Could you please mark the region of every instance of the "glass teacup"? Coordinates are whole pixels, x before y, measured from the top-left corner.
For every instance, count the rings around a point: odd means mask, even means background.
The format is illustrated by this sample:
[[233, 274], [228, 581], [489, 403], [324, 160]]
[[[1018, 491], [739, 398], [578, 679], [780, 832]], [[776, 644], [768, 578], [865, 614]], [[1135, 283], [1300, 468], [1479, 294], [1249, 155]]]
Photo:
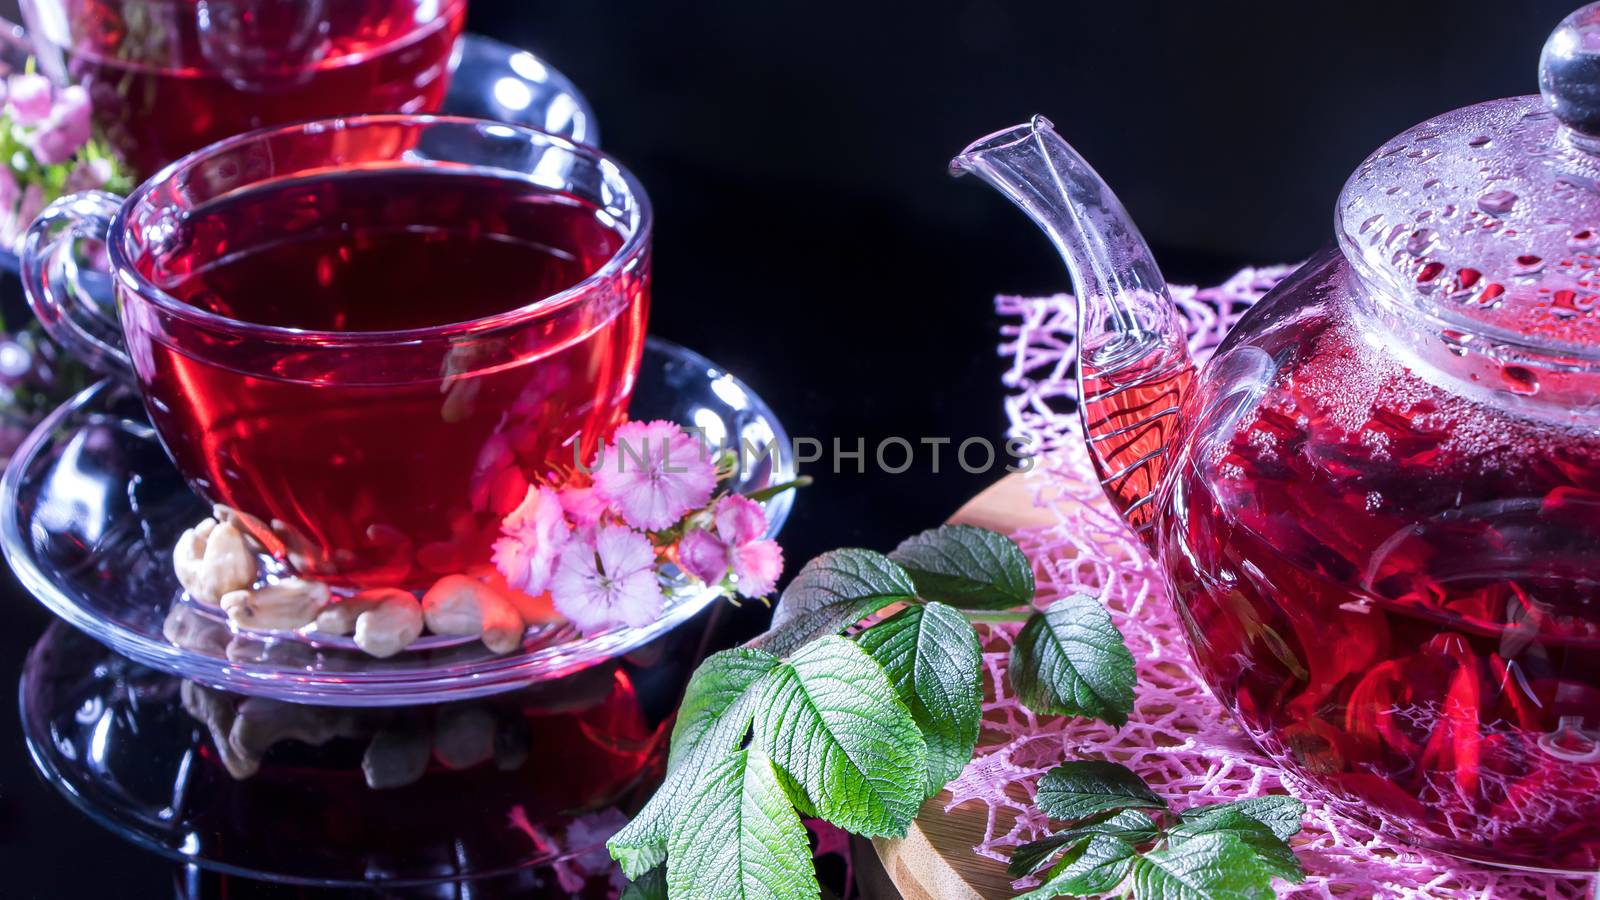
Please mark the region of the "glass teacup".
[[[22, 261], [29, 300], [53, 335], [97, 368], [133, 377], [164, 446], [197, 492], [254, 518], [261, 543], [280, 548], [303, 574], [343, 585], [413, 587], [485, 562], [500, 521], [535, 482], [587, 462], [624, 415], [642, 350], [648, 306], [651, 215], [643, 190], [630, 174], [598, 151], [534, 130], [468, 119], [375, 116], [316, 122], [248, 134], [211, 146], [166, 168], [125, 200], [94, 191], [64, 198], [48, 208], [28, 233]], [[121, 320], [112, 322], [88, 296], [93, 273], [79, 263], [103, 240]]]
[[438, 110], [447, 87], [450, 55], [464, 23], [466, 0], [22, 0], [22, 10], [43, 71], [59, 83], [82, 83], [89, 93], [95, 121], [125, 161], [142, 176], [213, 141], [258, 128], [308, 119], [371, 113], [424, 113]]

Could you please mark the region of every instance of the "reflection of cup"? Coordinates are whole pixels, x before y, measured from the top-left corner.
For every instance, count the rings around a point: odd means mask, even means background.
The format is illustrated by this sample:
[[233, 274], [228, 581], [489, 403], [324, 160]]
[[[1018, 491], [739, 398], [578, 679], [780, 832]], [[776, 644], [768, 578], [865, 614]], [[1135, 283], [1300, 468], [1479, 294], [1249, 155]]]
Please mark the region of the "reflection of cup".
[[208, 143], [257, 128], [307, 119], [370, 113], [434, 112], [442, 102], [448, 78], [449, 57], [464, 20], [466, 0], [23, 0], [22, 6], [44, 70], [55, 78], [84, 84], [91, 96], [96, 122], [128, 162], [143, 175]]
[[[93, 191], [62, 199], [28, 233], [24, 268], [30, 302], [53, 335], [99, 369], [135, 378], [157, 432], [180, 470], [200, 494], [255, 517], [303, 571], [336, 584], [416, 586], [485, 561], [499, 522], [534, 480], [589, 459], [623, 415], [642, 351], [648, 306], [650, 211], [637, 180], [600, 152], [540, 132], [474, 120], [381, 116], [292, 126], [231, 139], [178, 162], [123, 200]], [[121, 315], [117, 324], [86, 297], [73, 249], [81, 241], [106, 243]]]

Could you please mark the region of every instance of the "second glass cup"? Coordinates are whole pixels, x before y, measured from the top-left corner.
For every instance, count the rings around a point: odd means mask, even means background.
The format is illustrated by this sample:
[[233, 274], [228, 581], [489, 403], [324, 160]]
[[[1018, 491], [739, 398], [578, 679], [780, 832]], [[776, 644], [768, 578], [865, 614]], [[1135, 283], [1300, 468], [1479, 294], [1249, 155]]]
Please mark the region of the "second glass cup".
[[21, 7], [42, 69], [58, 83], [82, 83], [90, 96], [95, 122], [122, 158], [142, 177], [185, 154], [218, 140], [253, 129], [308, 119], [371, 113], [430, 113], [439, 109], [448, 83], [451, 54], [465, 18], [466, 0], [22, 0]]
[[[625, 414], [643, 346], [648, 307], [651, 216], [645, 194], [632, 175], [598, 151], [534, 130], [468, 119], [374, 116], [316, 122], [248, 134], [213, 145], [168, 167], [125, 199], [94, 191], [61, 199], [47, 210], [28, 234], [22, 260], [29, 300], [53, 336], [100, 369], [133, 375], [156, 430], [180, 471], [203, 496], [258, 518], [263, 543], [284, 547], [302, 573], [337, 585], [414, 587], [485, 562], [501, 518], [521, 500], [529, 484], [589, 460]], [[83, 291], [85, 249], [103, 240], [107, 250], [121, 321], [107, 321]]]

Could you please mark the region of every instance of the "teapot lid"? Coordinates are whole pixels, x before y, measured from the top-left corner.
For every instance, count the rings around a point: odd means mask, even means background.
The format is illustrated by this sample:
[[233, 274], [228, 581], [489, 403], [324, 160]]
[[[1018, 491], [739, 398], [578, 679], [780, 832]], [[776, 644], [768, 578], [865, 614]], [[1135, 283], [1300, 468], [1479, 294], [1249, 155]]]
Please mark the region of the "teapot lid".
[[1416, 126], [1390, 140], [1363, 162], [1344, 186], [1335, 211], [1341, 249], [1366, 282], [1379, 293], [1416, 308], [1443, 326], [1447, 340], [1487, 342], [1541, 356], [1553, 353], [1582, 366], [1600, 358], [1600, 3], [1593, 3], [1568, 16], [1551, 35], [1542, 52], [1538, 76], [1542, 95], [1501, 99], [1455, 110]]

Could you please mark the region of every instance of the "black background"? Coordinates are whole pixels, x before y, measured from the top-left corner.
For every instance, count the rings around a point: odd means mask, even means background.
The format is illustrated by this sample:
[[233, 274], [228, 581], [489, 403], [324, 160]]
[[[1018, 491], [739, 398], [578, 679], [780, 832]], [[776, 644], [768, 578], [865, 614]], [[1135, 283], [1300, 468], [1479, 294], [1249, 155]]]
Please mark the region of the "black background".
[[[1192, 3], [967, 0], [702, 3], [472, 0], [469, 27], [534, 51], [576, 80], [598, 111], [604, 145], [641, 176], [657, 212], [653, 332], [696, 348], [736, 372], [767, 398], [794, 434], [874, 445], [885, 436], [1001, 439], [1003, 424], [992, 295], [1065, 290], [1065, 276], [1040, 235], [987, 188], [947, 177], [946, 160], [973, 138], [1044, 112], [1118, 190], [1174, 282], [1215, 281], [1244, 264], [1300, 260], [1330, 238], [1332, 201], [1347, 174], [1367, 152], [1399, 130], [1443, 110], [1495, 97], [1534, 92], [1538, 47], [1571, 1]], [[172, 867], [121, 843], [71, 809], [31, 773], [11, 699], [25, 652], [49, 619], [9, 582], [1, 594], [8, 622], [0, 637], [0, 839], [0, 897], [171, 897]], [[819, 481], [802, 496], [784, 540], [792, 571], [813, 554], [842, 544], [887, 548], [909, 533], [935, 524], [994, 478], [945, 465], [935, 477], [925, 457], [905, 476], [812, 469]]]

